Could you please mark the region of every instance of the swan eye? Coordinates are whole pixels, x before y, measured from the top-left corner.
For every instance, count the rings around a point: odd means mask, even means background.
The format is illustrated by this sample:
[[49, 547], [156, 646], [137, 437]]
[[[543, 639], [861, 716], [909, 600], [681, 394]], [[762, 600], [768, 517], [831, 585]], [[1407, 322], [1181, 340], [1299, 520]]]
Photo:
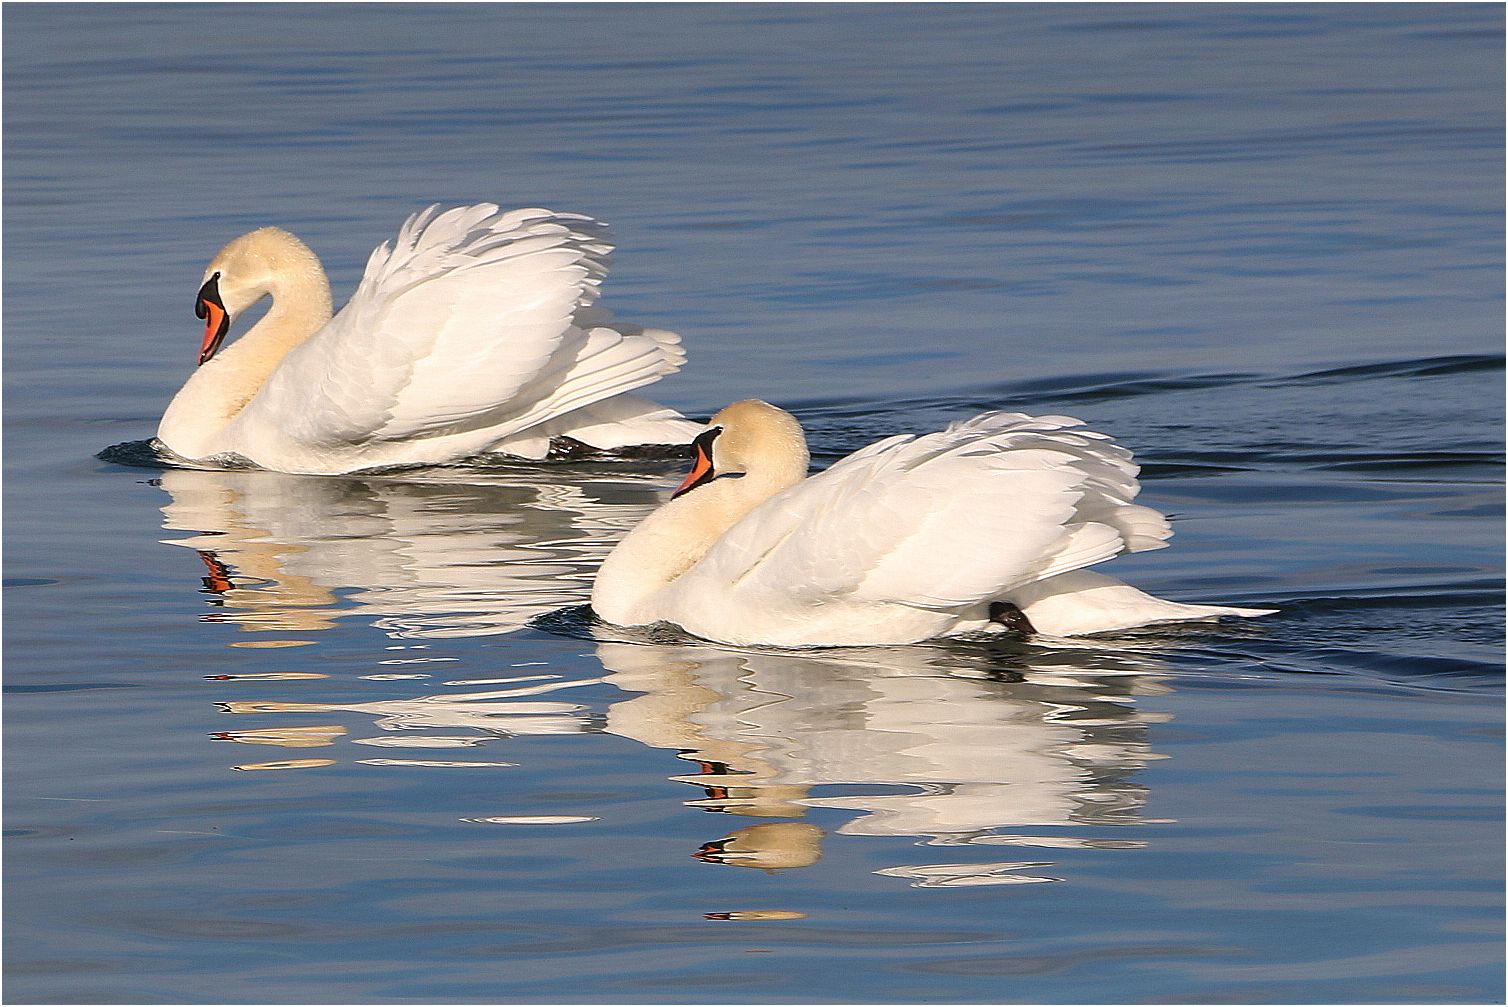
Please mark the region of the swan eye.
[[720, 426], [709, 428], [693, 440], [690, 446], [691, 457], [695, 459], [699, 451], [703, 453], [710, 459], [712, 452], [713, 441], [720, 435], [724, 428]]
[[218, 289], [218, 283], [221, 273], [217, 270], [204, 283], [197, 294], [195, 301], [195, 318], [206, 319], [210, 305], [222, 305], [221, 298]]

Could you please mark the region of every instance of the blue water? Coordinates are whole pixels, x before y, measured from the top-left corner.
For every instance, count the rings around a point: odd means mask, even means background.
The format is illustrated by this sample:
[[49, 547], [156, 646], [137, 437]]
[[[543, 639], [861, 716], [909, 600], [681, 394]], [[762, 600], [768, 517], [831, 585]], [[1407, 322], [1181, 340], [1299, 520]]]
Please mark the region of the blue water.
[[[9, 1002], [1500, 1002], [1503, 998], [1503, 12], [1500, 6], [7, 6], [4, 21], [4, 979]], [[336, 479], [132, 467], [94, 457], [106, 445], [147, 438], [198, 349], [190, 301], [208, 257], [233, 235], [272, 222], [304, 236], [348, 295], [370, 250], [420, 205], [485, 200], [590, 213], [613, 223], [620, 248], [605, 297], [622, 317], [681, 331], [691, 362], [653, 394], [695, 416], [755, 394], [796, 412], [822, 465], [874, 439], [998, 408], [1077, 414], [1138, 452], [1148, 502], [1174, 517], [1173, 549], [1116, 560], [1112, 573], [1171, 598], [1280, 607], [1260, 622], [1152, 629], [1069, 649], [1027, 643], [792, 653], [737, 651], [595, 627], [581, 610], [600, 558], [678, 479], [679, 462], [520, 465]]]

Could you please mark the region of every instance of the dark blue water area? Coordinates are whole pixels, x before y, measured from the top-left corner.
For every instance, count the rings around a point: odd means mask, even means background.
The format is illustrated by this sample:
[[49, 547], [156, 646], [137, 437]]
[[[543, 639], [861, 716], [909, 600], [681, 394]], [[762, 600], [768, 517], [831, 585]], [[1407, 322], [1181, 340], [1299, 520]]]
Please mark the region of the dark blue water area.
[[[1499, 5], [932, 5], [8, 6], [4, 10], [4, 981], [9, 1002], [1048, 1002], [1501, 1002], [1503, 998], [1503, 12]], [[752, 394], [788, 407], [804, 422], [818, 467], [892, 432], [923, 432], [989, 408], [1075, 415], [1137, 452], [1145, 502], [1171, 515], [1172, 548], [1117, 559], [1104, 570], [1166, 598], [1279, 608], [1261, 620], [1151, 628], [1107, 638], [791, 652], [713, 647], [676, 633], [603, 627], [583, 609], [601, 558], [681, 477], [679, 460], [490, 464], [333, 478], [156, 467], [139, 447], [99, 459], [103, 447], [147, 439], [199, 347], [190, 301], [209, 256], [237, 233], [275, 223], [306, 238], [347, 297], [372, 249], [423, 204], [485, 200], [590, 213], [613, 223], [619, 247], [603, 298], [621, 317], [682, 332], [690, 361], [653, 396], [698, 417]]]

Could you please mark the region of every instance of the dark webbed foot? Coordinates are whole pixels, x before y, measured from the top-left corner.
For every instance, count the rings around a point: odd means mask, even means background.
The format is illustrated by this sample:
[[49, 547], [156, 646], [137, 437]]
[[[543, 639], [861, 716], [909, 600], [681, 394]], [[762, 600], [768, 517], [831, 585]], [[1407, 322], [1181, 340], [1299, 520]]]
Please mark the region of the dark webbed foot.
[[1022, 636], [1028, 636], [1036, 632], [1034, 628], [1024, 613], [1015, 605], [1008, 602], [996, 601], [989, 604], [988, 615], [990, 621], [999, 624], [1007, 630]]

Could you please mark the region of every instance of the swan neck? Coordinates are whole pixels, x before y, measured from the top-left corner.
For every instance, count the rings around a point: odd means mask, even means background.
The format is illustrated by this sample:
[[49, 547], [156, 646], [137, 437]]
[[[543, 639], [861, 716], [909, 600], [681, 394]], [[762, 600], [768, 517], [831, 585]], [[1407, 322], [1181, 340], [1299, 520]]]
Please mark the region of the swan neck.
[[761, 504], [794, 483], [785, 472], [724, 476], [670, 501], [651, 514], [624, 538], [603, 563], [593, 588], [592, 604], [599, 618], [620, 625], [640, 625], [660, 619], [654, 608], [655, 596], [700, 562], [725, 533]]
[[[332, 318], [332, 298], [325, 272], [312, 251], [290, 235], [278, 231], [265, 249], [257, 248], [261, 278], [243, 290], [240, 304], [233, 310], [231, 322], [266, 296], [272, 301], [264, 317], [194, 372], [167, 408], [158, 429], [158, 437], [167, 447], [186, 458], [201, 458], [235, 448], [220, 436], [262, 387], [290, 352], [327, 324]], [[266, 232], [255, 232], [248, 239]]]
[[285, 332], [284, 339], [290, 341], [289, 349], [306, 339], [332, 318], [332, 295], [327, 277], [318, 259], [309, 253], [307, 258], [297, 262], [294, 267], [274, 274], [266, 290], [273, 302], [257, 329], [269, 322], [274, 322]]
[[266, 296], [271, 296], [271, 303], [265, 315], [250, 329], [201, 370], [219, 365], [232, 381], [224, 393], [228, 419], [233, 418], [256, 393], [288, 354], [331, 320], [331, 293], [323, 269], [310, 255], [310, 261], [301, 268], [275, 274], [267, 285]]

